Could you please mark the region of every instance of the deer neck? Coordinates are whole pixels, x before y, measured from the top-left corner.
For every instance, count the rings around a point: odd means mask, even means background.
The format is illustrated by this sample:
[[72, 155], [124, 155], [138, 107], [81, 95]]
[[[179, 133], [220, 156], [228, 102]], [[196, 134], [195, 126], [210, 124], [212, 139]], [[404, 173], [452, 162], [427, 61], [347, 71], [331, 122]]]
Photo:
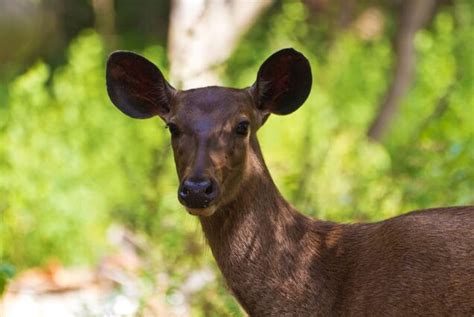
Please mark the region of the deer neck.
[[286, 240], [282, 230], [284, 226], [293, 223], [298, 214], [281, 195], [275, 185], [264, 162], [258, 144], [249, 156], [247, 167], [239, 192], [232, 201], [218, 209], [212, 216], [200, 218], [204, 233], [219, 264], [221, 257], [235, 261], [246, 259], [253, 254], [260, 251], [262, 243], [267, 246], [271, 242], [284, 242], [278, 240]]
[[[307, 300], [312, 297], [309, 291], [321, 298], [330, 298], [323, 289], [327, 289], [331, 278], [323, 278], [328, 276], [323, 254], [321, 252], [321, 240], [334, 229], [332, 224], [311, 219], [300, 214], [282, 197], [271, 178], [257, 143], [255, 149], [248, 165], [252, 172], [244, 180], [241, 191], [233, 201], [219, 210], [213, 216], [200, 218], [204, 233], [219, 267], [228, 284], [247, 312], [257, 314], [271, 311], [281, 313], [287, 304], [293, 304], [292, 309], [308, 306]], [[283, 307], [274, 304], [277, 300]], [[317, 280], [313, 279], [315, 275], [319, 276]]]

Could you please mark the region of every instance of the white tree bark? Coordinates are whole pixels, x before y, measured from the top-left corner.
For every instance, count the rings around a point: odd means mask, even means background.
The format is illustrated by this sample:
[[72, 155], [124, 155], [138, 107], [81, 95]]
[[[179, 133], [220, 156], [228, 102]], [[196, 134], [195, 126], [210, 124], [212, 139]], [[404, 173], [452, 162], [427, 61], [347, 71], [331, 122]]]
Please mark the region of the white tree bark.
[[172, 4], [169, 34], [169, 55], [171, 75], [171, 81], [176, 88], [185, 89], [218, 84], [219, 80], [215, 68], [225, 62], [235, 48], [240, 38], [253, 24], [257, 18], [270, 4], [272, 0], [174, 0]]

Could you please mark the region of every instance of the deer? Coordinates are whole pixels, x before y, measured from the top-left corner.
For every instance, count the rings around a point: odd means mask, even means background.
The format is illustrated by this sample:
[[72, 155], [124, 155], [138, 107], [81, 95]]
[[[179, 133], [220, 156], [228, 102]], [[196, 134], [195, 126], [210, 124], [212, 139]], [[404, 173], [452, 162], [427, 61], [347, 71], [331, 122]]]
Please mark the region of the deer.
[[375, 223], [339, 223], [311, 218], [301, 213], [282, 197], [267, 168], [257, 138], [257, 132], [271, 115], [287, 115], [295, 111], [306, 101], [312, 86], [312, 72], [308, 59], [292, 47], [276, 51], [260, 65], [254, 85], [242, 89], [214, 86], [179, 91], [169, 84], [158, 67], [144, 57], [130, 51], [115, 51], [108, 58], [106, 68], [106, 85], [109, 98], [120, 111], [132, 118], [143, 119], [159, 116], [166, 123], [171, 135], [171, 142], [179, 183], [177, 197], [188, 213], [198, 218], [210, 249], [230, 291], [249, 316], [474, 316], [474, 206], [459, 206], [418, 210]]

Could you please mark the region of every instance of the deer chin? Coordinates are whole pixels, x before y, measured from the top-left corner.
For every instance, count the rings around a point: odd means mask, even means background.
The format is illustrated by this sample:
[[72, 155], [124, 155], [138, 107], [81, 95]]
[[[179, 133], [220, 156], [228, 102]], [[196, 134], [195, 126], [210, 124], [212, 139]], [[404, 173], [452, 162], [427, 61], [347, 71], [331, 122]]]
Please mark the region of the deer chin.
[[185, 208], [189, 214], [194, 215], [192, 216], [208, 217], [214, 214], [217, 209], [217, 206], [213, 205], [205, 208], [193, 208], [185, 207]]

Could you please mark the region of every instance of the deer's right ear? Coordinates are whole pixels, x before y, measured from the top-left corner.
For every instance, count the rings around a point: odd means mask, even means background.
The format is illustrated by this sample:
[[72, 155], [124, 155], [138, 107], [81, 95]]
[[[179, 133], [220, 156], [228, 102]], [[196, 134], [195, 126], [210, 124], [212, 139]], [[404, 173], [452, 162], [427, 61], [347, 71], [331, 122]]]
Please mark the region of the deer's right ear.
[[171, 98], [176, 92], [174, 88], [167, 82], [159, 69], [151, 62], [145, 58], [135, 53], [124, 51], [116, 51], [110, 55], [107, 62], [106, 77], [107, 89], [109, 97], [115, 106], [130, 117], [142, 119], [158, 115], [164, 119], [170, 111]]
[[251, 88], [253, 94], [257, 104], [257, 108], [268, 113], [283, 115], [291, 113], [298, 109], [304, 102], [307, 98], [310, 92], [312, 84], [312, 77], [310, 65], [308, 61], [303, 54], [291, 48], [287, 48], [276, 52], [267, 59], [261, 66], [258, 72], [256, 82]]

